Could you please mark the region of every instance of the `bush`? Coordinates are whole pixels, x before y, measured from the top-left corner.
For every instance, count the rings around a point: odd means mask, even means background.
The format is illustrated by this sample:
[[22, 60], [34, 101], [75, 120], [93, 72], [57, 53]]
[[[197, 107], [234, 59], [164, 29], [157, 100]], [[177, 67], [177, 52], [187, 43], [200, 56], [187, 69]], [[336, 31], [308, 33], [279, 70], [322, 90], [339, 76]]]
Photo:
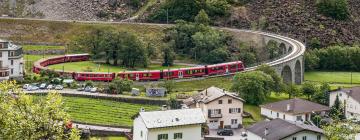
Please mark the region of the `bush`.
[[114, 80], [110, 83], [110, 84], [108, 88], [108, 92], [111, 93], [122, 94], [124, 92], [130, 92], [132, 88], [133, 82], [133, 81], [126, 79], [116, 79]]
[[347, 0], [319, 0], [316, 5], [317, 5], [318, 11], [322, 14], [326, 16], [331, 17], [338, 20], [344, 20], [348, 18], [349, 17], [349, 13]]
[[93, 87], [94, 85], [95, 84], [91, 81], [86, 81], [85, 83], [85, 87], [88, 86]]

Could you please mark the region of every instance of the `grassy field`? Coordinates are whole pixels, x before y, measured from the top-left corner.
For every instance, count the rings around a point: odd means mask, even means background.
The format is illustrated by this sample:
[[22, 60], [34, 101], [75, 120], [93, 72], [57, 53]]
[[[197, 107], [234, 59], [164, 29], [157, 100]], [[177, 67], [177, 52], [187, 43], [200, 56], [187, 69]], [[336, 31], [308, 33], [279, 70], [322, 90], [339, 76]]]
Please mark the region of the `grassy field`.
[[28, 50], [63, 50], [66, 48], [63, 46], [53, 46], [37, 45], [22, 45], [23, 49], [23, 50], [27, 51]]
[[[76, 62], [60, 64], [53, 65], [49, 66], [49, 68], [54, 69], [63, 69], [63, 65], [65, 71], [87, 71], [85, 70], [89, 68], [93, 71], [91, 72], [109, 72], [107, 71], [114, 72], [118, 72], [128, 70], [130, 70], [120, 66], [112, 66], [112, 65], [96, 63], [91, 61], [83, 61], [81, 62]], [[150, 64], [149, 67], [145, 68], [136, 68], [131, 70], [156, 70], [169, 69], [166, 67], [162, 66], [159, 64]], [[180, 68], [187, 67], [189, 66], [175, 65], [171, 67], [168, 67], [170, 68]]]
[[[351, 82], [351, 73], [349, 72], [329, 72], [315, 71], [313, 72], [306, 72], [305, 75], [305, 80], [309, 81], [322, 82], [327, 82], [337, 84], [350, 84]], [[355, 84], [360, 84], [360, 72], [352, 72], [352, 83]]]
[[[149, 105], [145, 105], [135, 104], [120, 102], [105, 100], [88, 98], [74, 97], [63, 97], [65, 105], [68, 109], [67, 112], [71, 115], [71, 119], [74, 121], [94, 124], [107, 125], [123, 126], [128, 127], [132, 126], [133, 121], [131, 117], [138, 113], [142, 107], [149, 111], [152, 110], [158, 110], [160, 106]], [[38, 98], [40, 96], [33, 96]]]

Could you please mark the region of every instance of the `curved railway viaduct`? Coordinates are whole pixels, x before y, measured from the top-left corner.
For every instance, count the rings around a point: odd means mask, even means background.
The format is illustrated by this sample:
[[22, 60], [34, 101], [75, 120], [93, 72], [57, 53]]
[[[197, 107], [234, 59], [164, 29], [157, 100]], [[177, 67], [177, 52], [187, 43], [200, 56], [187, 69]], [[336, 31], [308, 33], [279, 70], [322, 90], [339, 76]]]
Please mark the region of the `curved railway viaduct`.
[[[277, 73], [282, 76], [284, 82], [289, 83], [301, 84], [304, 80], [304, 55], [306, 48], [304, 44], [294, 39], [287, 37], [275, 34], [262, 32], [258, 31], [242, 30], [230, 28], [223, 28], [219, 27], [219, 29], [228, 31], [236, 36], [238, 40], [245, 42], [250, 42], [258, 46], [264, 46], [271, 40], [276, 41], [282, 51], [282, 56], [276, 59], [265, 62], [263, 63], [267, 64], [276, 69]], [[31, 20], [47, 21], [60, 22], [74, 22], [88, 24], [132, 24], [152, 26], [156, 26], [166, 28], [173, 25], [163, 24], [141, 23], [115, 22], [88, 21], [57, 20], [36, 19], [16, 18], [8, 18], [8, 19]], [[251, 71], [256, 69], [257, 66], [254, 66], [246, 68], [246, 71]], [[190, 80], [196, 80], [194, 79], [187, 79]]]

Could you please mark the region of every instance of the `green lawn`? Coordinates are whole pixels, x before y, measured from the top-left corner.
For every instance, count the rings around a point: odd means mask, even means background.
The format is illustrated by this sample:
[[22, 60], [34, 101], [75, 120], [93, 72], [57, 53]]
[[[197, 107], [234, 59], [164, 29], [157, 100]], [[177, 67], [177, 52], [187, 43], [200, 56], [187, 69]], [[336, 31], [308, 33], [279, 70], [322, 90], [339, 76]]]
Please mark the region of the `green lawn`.
[[232, 80], [231, 82], [232, 78], [230, 77], [219, 77], [215, 78], [209, 78], [200, 80], [192, 81], [178, 82], [175, 84], [174, 91], [183, 92], [188, 92], [192, 91], [203, 90], [209, 87], [214, 86], [221, 88], [229, 89], [231, 88]]
[[[322, 82], [326, 82], [338, 84], [350, 84], [351, 82], [351, 72], [328, 72], [318, 71], [314, 71], [312, 72], [306, 72], [305, 75], [305, 80], [309, 81]], [[352, 72], [352, 83], [355, 84], [360, 84], [360, 72]]]
[[[138, 113], [142, 107], [149, 111], [152, 110], [158, 110], [160, 106], [150, 105], [146, 105], [126, 103], [99, 99], [86, 98], [78, 97], [63, 97], [65, 105], [68, 109], [67, 112], [71, 115], [71, 119], [74, 121], [95, 124], [106, 125], [125, 126], [130, 127], [133, 123], [131, 117]], [[37, 95], [33, 97], [38, 97]]]
[[[93, 72], [118, 72], [122, 71], [127, 70], [126, 68], [119, 66], [108, 65], [108, 64], [97, 63], [90, 61], [83, 61], [81, 62], [75, 62], [59, 64], [54, 65], [50, 65], [49, 68], [54, 69], [58, 69], [62, 70], [64, 66], [64, 70], [67, 71], [85, 71], [90, 68], [92, 71]], [[151, 64], [146, 68], [137, 68], [133, 70], [159, 70], [171, 68], [178, 68], [189, 67], [187, 66], [179, 65], [175, 65], [170, 67], [166, 67], [162, 66], [159, 64]]]
[[111, 136], [107, 137], [91, 137], [90, 140], [127, 140], [127, 138], [119, 136]]
[[22, 45], [23, 49], [23, 50], [27, 51], [25, 50], [56, 50], [54, 49], [59, 50], [63, 50], [66, 48], [63, 46], [53, 46], [37, 45]]

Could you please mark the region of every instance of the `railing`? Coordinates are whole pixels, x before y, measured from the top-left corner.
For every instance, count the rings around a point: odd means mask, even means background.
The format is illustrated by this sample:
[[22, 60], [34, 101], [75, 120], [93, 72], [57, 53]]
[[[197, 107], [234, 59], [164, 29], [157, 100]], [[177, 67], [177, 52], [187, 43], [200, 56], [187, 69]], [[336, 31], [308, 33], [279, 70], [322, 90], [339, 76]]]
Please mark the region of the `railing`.
[[208, 117], [211, 118], [222, 118], [222, 114], [209, 114]]

